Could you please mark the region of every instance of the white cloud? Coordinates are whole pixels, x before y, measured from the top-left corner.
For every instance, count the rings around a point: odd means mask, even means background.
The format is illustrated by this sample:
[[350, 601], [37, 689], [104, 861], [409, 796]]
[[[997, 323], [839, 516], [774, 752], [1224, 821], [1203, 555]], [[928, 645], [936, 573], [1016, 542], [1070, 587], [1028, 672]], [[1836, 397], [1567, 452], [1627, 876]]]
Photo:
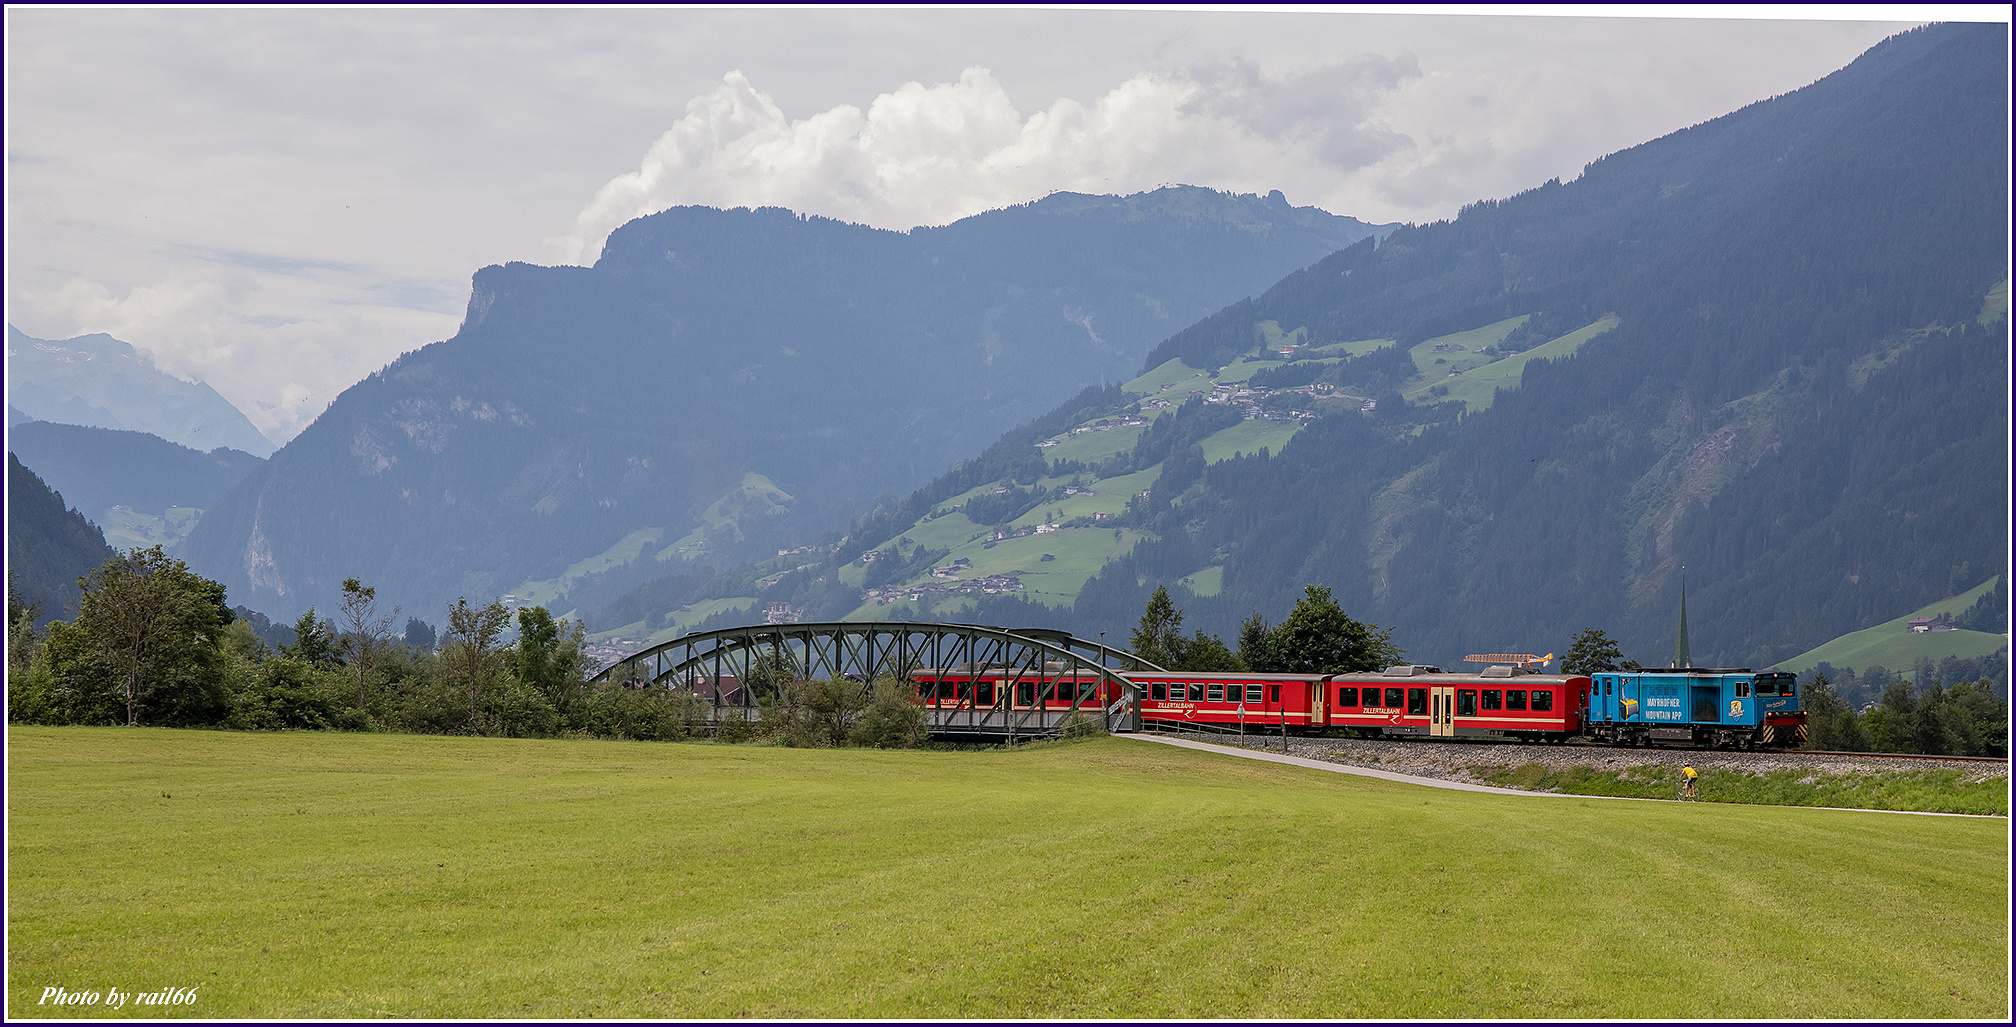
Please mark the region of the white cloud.
[[1024, 119], [990, 70], [967, 68], [956, 81], [927, 86], [914, 81], [877, 97], [865, 111], [843, 104], [795, 121], [739, 71], [727, 73], [719, 88], [688, 103], [685, 116], [653, 143], [637, 170], [612, 179], [581, 214], [566, 244], [575, 260], [592, 261], [612, 228], [674, 205], [777, 206], [890, 228], [942, 223], [1061, 190], [1127, 193], [1177, 181], [1250, 191], [1292, 186], [1319, 187], [1411, 145], [1406, 136], [1369, 120], [1384, 94], [1421, 73], [1412, 58], [1365, 57], [1267, 80], [1252, 62], [1226, 60], [1178, 74], [1138, 73], [1088, 104], [1064, 97]]

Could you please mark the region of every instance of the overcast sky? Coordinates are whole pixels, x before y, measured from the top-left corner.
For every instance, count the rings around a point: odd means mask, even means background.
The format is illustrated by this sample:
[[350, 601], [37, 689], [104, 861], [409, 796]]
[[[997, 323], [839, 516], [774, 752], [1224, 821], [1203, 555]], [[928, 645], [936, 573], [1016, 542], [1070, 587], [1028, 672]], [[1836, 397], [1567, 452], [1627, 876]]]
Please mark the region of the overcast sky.
[[[1858, 7], [1860, 21], [1171, 10], [339, 10], [7, 8], [7, 321], [44, 339], [105, 331], [151, 353], [165, 370], [210, 382], [278, 442], [293, 437], [345, 387], [396, 356], [455, 332], [475, 269], [504, 261], [591, 262], [613, 226], [674, 204], [775, 205], [898, 229], [946, 221], [1061, 190], [1126, 193], [1175, 182], [1266, 193], [1374, 222], [1452, 217], [1462, 204], [1576, 176], [1587, 161], [1817, 80], [1891, 33], [1929, 19], [2007, 19], [2007, 7]], [[1779, 18], [1828, 9], [1779, 8]]]

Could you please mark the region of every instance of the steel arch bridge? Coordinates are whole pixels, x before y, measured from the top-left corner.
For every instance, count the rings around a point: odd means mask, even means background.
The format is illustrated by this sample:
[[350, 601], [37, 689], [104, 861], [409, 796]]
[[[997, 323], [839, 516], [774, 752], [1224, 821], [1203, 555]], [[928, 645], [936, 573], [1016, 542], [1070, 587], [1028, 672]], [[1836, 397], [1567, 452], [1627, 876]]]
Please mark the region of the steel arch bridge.
[[1125, 698], [1108, 708], [1079, 695], [1068, 710], [1017, 707], [1011, 700], [1013, 687], [1000, 688], [993, 706], [980, 707], [967, 700], [955, 708], [926, 709], [932, 734], [1006, 738], [1054, 736], [1073, 715], [1092, 715], [1107, 731], [1131, 730], [1139, 724], [1133, 689], [1119, 671], [1164, 669], [1125, 651], [1049, 628], [1012, 629], [968, 624], [871, 621], [768, 624], [721, 629], [688, 635], [644, 649], [602, 670], [592, 680], [641, 687], [688, 689], [707, 701], [709, 722], [755, 719], [760, 701], [775, 695], [780, 682], [844, 677], [861, 682], [864, 689], [881, 676], [904, 678], [923, 668], [986, 667], [999, 671], [1010, 682], [1068, 673], [1096, 676], [1101, 684], [1114, 683]]

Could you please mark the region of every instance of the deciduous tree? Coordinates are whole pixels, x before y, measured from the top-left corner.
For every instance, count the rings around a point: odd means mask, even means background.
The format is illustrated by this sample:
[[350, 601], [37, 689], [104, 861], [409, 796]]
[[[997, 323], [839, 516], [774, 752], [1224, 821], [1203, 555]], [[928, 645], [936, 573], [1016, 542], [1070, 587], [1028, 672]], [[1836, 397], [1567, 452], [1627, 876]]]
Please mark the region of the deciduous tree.
[[[182, 561], [169, 559], [159, 547], [131, 551], [105, 564], [79, 580], [83, 593], [75, 625], [90, 661], [109, 673], [111, 685], [123, 701], [128, 726], [142, 723], [157, 697], [168, 706], [206, 706], [222, 701], [218, 676], [218, 644], [224, 628], [234, 617], [225, 601], [224, 586], [192, 573]], [[71, 675], [91, 673], [88, 666], [66, 668]]]
[[346, 634], [341, 645], [355, 671], [357, 690], [357, 707], [361, 710], [366, 706], [366, 682], [368, 674], [388, 640], [391, 627], [400, 609], [396, 607], [388, 614], [380, 615], [374, 588], [363, 585], [356, 577], [343, 581], [340, 610]]
[[1304, 595], [1286, 620], [1271, 634], [1272, 651], [1282, 673], [1320, 674], [1373, 671], [1398, 663], [1405, 652], [1392, 644], [1389, 630], [1353, 620], [1336, 604], [1327, 586], [1307, 585]]
[[1582, 675], [1604, 672], [1614, 672], [1623, 669], [1623, 656], [1618, 645], [1601, 630], [1589, 627], [1578, 635], [1562, 660], [1562, 669], [1565, 674]]

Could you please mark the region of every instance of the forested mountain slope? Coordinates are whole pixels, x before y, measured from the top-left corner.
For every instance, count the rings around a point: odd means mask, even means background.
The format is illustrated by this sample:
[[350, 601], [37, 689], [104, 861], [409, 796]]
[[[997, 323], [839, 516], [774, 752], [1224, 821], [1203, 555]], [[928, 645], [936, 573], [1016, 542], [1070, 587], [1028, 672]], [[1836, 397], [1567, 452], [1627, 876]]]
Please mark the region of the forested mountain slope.
[[1153, 343], [1201, 315], [1375, 231], [1373, 226], [1269, 198], [1175, 187], [1125, 198], [1063, 194], [936, 228], [891, 232], [778, 210], [676, 208], [620, 227], [593, 268], [511, 265], [478, 272], [466, 320], [454, 338], [408, 354], [343, 394], [326, 413], [202, 519], [185, 545], [190, 563], [227, 584], [233, 596], [284, 617], [332, 600], [342, 579], [359, 577], [408, 610], [436, 610], [459, 595], [484, 599], [506, 591], [564, 609], [577, 577], [635, 560], [640, 581], [696, 559], [749, 559], [851, 517], [879, 493], [907, 491], [1089, 381], [1126, 375]]
[[97, 527], [77, 511], [66, 506], [64, 499], [9, 451], [6, 502], [8, 588], [38, 610], [37, 625], [52, 619], [67, 619], [76, 613], [80, 593], [78, 579], [116, 556]]
[[34, 421], [13, 426], [8, 437], [10, 449], [107, 533], [108, 541], [120, 549], [161, 545], [172, 548], [202, 512], [264, 461], [246, 452], [222, 447], [203, 453], [148, 433]]
[[[1101, 570], [1061, 602], [1030, 589], [975, 589], [897, 606], [904, 615], [1126, 631], [1158, 582], [1170, 582], [1192, 625], [1231, 637], [1251, 611], [1280, 618], [1306, 583], [1327, 584], [1352, 616], [1386, 625], [1419, 662], [1453, 664], [1472, 651], [1563, 651], [1580, 628], [1605, 627], [1641, 662], [1665, 663], [1685, 564], [1696, 662], [1760, 666], [1978, 584], [2007, 567], [2007, 42], [2000, 26], [1940, 25], [1895, 36], [1822, 82], [1592, 163], [1578, 179], [1467, 207], [1458, 218], [1359, 243], [1175, 334], [1150, 354], [1131, 389], [1088, 394], [920, 495], [856, 526], [828, 563], [759, 581], [751, 602], [798, 604], [809, 618], [860, 609], [861, 552], [937, 546], [917, 530], [956, 515], [984, 534], [1016, 526], [979, 497], [1045, 491], [1029, 509], [1061, 533], [1071, 522], [1039, 511], [1126, 474], [1127, 509], [1096, 521], [1116, 541]], [[1059, 434], [1129, 414], [1151, 421], [1132, 450], [1074, 470], [1054, 456], [1088, 436]], [[670, 581], [609, 607], [612, 622], [641, 612], [637, 598], [733, 591]], [[1277, 418], [1266, 454], [1227, 441], [1266, 416]], [[1248, 409], [1247, 427], [1224, 421], [1213, 409]], [[1161, 405], [1204, 389], [1213, 402]], [[910, 585], [934, 580], [903, 561]]]

